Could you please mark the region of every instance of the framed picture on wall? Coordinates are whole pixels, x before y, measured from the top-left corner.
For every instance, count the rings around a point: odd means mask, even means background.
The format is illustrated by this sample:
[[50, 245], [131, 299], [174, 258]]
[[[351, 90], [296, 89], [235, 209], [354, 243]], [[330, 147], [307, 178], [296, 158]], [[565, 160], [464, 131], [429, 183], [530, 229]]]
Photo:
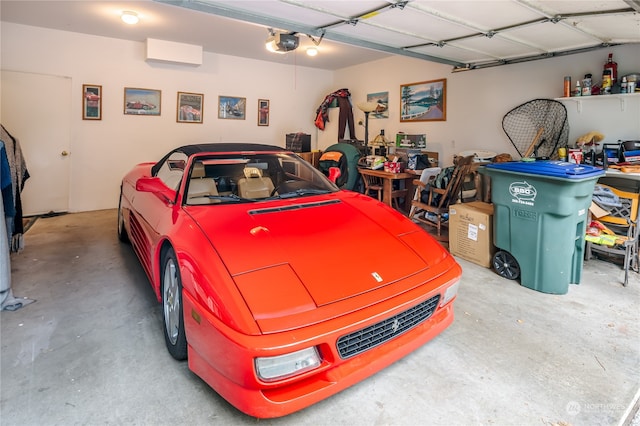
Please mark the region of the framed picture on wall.
[[258, 99], [258, 126], [269, 126], [269, 115], [270, 101], [266, 99]]
[[161, 90], [134, 88], [125, 87], [124, 92], [124, 114], [131, 115], [138, 115], [159, 116], [161, 113]]
[[425, 121], [446, 121], [446, 79], [440, 79], [438, 80], [426, 81], [402, 85], [400, 89], [400, 122]]
[[244, 120], [246, 117], [246, 98], [242, 97], [219, 96], [218, 107], [218, 118], [223, 119], [237, 119]]
[[186, 123], [202, 123], [203, 119], [203, 94], [182, 92], [178, 92], [177, 97], [177, 122]]
[[101, 120], [102, 111], [101, 107], [102, 95], [101, 97], [102, 85], [91, 85], [85, 84], [82, 86], [83, 98], [83, 104], [82, 116], [83, 120]]
[[388, 92], [379, 92], [375, 93], [367, 94], [367, 102], [377, 103], [377, 108], [369, 114], [369, 119], [381, 119], [389, 117], [389, 112], [388, 108], [389, 102]]

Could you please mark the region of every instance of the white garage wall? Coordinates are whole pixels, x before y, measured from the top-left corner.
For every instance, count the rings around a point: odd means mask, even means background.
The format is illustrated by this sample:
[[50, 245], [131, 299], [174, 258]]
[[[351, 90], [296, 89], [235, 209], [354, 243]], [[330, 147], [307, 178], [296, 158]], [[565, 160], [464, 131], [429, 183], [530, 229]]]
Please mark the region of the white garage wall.
[[[228, 141], [250, 141], [271, 143], [284, 146], [285, 133], [301, 131], [312, 135], [312, 147], [323, 149], [337, 141], [338, 109], [331, 109], [326, 130], [322, 132], [314, 128], [315, 111], [326, 95], [340, 88], [349, 88], [354, 103], [364, 100], [367, 93], [389, 91], [390, 119], [370, 120], [370, 140], [382, 129], [392, 138], [398, 131], [427, 134], [428, 149], [438, 151], [444, 165], [451, 164], [453, 154], [473, 148], [516, 154], [501, 127], [502, 116], [510, 109], [530, 99], [561, 97], [564, 75], [571, 75], [574, 81], [590, 71], [597, 82], [608, 53], [613, 52], [621, 74], [640, 71], [640, 45], [619, 46], [582, 54], [474, 71], [452, 74], [451, 67], [403, 57], [396, 57], [332, 72], [206, 53], [201, 67], [148, 63], [144, 61], [145, 44], [13, 24], [2, 22], [1, 69], [65, 76], [72, 78], [71, 169], [70, 212], [116, 208], [120, 178], [135, 163], [157, 159], [170, 148], [187, 143]], [[571, 127], [570, 142], [585, 130], [601, 130], [610, 142], [622, 138], [640, 138], [640, 118], [637, 113], [640, 100], [637, 94], [625, 112], [617, 108], [591, 106], [578, 115], [576, 108], [568, 107]], [[447, 120], [442, 122], [399, 123], [399, 100], [400, 84], [447, 78]], [[162, 115], [158, 117], [123, 116], [123, 87], [137, 87], [162, 90]], [[205, 93], [204, 124], [175, 123], [176, 95], [178, 91]], [[81, 120], [82, 83], [103, 85], [103, 119], [97, 122]], [[247, 97], [247, 119], [243, 121], [217, 119], [217, 95]], [[271, 99], [270, 127], [256, 126], [258, 98]], [[364, 139], [364, 127], [356, 125], [356, 137]], [[365, 115], [354, 108], [355, 122]], [[38, 93], [24, 93], [37, 101]]]
[[[427, 149], [439, 152], [445, 166], [451, 164], [453, 155], [465, 150], [475, 149], [509, 153], [520, 158], [502, 129], [502, 117], [511, 109], [531, 99], [561, 97], [563, 93], [563, 79], [565, 75], [571, 76], [573, 84], [587, 73], [592, 73], [594, 82], [600, 82], [603, 66], [610, 51], [619, 65], [619, 76], [640, 71], [640, 44], [596, 50], [592, 52], [511, 65], [451, 74], [451, 67], [402, 57], [386, 59], [363, 65], [347, 68], [336, 72], [335, 81], [350, 89], [355, 103], [365, 100], [368, 93], [389, 91], [390, 114], [388, 119], [369, 120], [370, 141], [384, 128], [386, 137], [394, 138], [398, 131], [413, 134], [427, 134]], [[640, 95], [633, 95], [621, 111], [620, 100], [607, 100], [603, 102], [583, 102], [582, 112], [578, 115], [575, 103], [567, 103], [570, 131], [569, 142], [573, 143], [578, 136], [592, 130], [598, 130], [606, 135], [606, 142], [614, 142], [620, 139], [640, 138]], [[447, 110], [446, 121], [403, 123], [399, 122], [400, 84], [447, 78]], [[356, 121], [364, 118], [364, 114], [355, 108]], [[358, 136], [363, 137], [365, 130], [360, 130]]]
[[[201, 67], [167, 64], [145, 62], [145, 44], [2, 22], [2, 69], [70, 77], [72, 81], [71, 139], [69, 143], [71, 175], [69, 210], [75, 212], [117, 207], [120, 180], [126, 171], [139, 162], [157, 160], [171, 148], [184, 144], [205, 142], [236, 141], [267, 143], [284, 146], [286, 134], [301, 131], [312, 134], [315, 143], [314, 113], [325, 94], [333, 91], [333, 72], [206, 53]], [[123, 115], [124, 86], [162, 90], [162, 108], [160, 117]], [[204, 93], [204, 124], [176, 123], [177, 91]], [[82, 84], [103, 85], [103, 115], [100, 121], [82, 121]], [[218, 95], [245, 97], [247, 102], [246, 120], [222, 120], [217, 118]], [[270, 126], [257, 126], [257, 103], [259, 98], [270, 99]], [[42, 101], [36, 93], [24, 93], [36, 102]]]

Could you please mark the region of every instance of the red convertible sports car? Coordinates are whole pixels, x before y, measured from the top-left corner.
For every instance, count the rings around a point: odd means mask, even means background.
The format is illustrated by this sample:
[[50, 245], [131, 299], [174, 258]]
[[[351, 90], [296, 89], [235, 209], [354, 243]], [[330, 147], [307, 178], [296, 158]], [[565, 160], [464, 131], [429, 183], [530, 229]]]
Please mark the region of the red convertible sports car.
[[439, 334], [454, 320], [453, 304], [462, 270], [450, 254], [421, 228], [395, 210], [364, 194], [339, 189], [326, 176], [290, 151], [267, 145], [214, 143], [177, 147], [158, 162], [139, 164], [123, 178], [118, 213], [118, 235], [122, 241], [130, 241], [163, 308], [164, 331], [167, 349], [175, 359], [188, 359], [189, 368], [239, 410], [259, 418], [283, 416], [324, 399], [388, 366]]

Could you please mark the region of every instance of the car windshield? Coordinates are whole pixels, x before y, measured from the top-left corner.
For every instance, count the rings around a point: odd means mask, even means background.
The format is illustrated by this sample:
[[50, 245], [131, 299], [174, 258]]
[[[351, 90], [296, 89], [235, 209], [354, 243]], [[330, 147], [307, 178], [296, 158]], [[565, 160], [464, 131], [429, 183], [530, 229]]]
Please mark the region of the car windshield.
[[310, 164], [294, 154], [284, 153], [254, 152], [256, 153], [198, 155], [193, 159], [187, 184], [185, 202], [188, 205], [214, 204], [252, 202], [277, 199], [288, 199], [335, 192], [340, 189]]

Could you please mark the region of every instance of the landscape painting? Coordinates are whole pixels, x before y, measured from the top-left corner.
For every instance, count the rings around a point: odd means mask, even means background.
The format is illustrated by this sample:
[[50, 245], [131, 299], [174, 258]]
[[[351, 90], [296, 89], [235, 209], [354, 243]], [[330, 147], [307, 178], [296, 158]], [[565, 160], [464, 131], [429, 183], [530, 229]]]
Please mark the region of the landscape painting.
[[439, 80], [427, 81], [402, 85], [400, 97], [401, 101], [400, 122], [414, 121], [446, 121], [446, 79]]

